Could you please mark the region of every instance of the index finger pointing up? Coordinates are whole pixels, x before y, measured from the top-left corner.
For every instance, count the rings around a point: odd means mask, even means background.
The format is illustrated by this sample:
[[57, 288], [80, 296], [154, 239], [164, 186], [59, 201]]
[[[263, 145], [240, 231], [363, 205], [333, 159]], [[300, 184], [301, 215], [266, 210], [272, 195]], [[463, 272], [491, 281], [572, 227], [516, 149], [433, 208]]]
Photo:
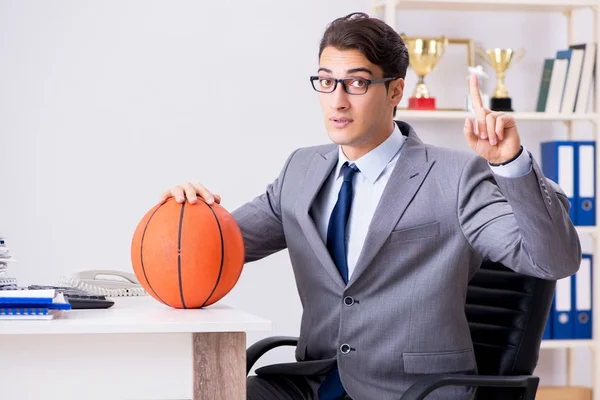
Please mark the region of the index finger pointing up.
[[481, 97], [479, 88], [478, 83], [477, 75], [471, 73], [469, 84], [470, 82], [470, 95], [472, 100], [472, 104], [475, 111], [481, 111], [483, 108], [483, 101]]
[[478, 84], [477, 75], [473, 74], [470, 77], [469, 85], [470, 87], [470, 93], [472, 104], [473, 110], [475, 114], [477, 133], [482, 139], [487, 139], [486, 126], [486, 121], [485, 121], [487, 112], [484, 107]]

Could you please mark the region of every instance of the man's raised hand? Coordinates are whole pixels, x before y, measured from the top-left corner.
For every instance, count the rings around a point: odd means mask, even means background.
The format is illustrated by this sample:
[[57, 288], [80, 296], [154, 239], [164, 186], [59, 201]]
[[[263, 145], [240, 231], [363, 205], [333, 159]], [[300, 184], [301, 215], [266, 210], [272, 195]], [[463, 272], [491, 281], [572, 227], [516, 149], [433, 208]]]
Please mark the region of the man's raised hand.
[[499, 164], [512, 159], [518, 154], [521, 148], [520, 138], [514, 117], [502, 112], [495, 112], [483, 107], [483, 103], [478, 84], [477, 76], [472, 74], [469, 80], [470, 92], [474, 113], [474, 122], [470, 118], [466, 118], [464, 128], [464, 134], [470, 147], [489, 162], [493, 164]]

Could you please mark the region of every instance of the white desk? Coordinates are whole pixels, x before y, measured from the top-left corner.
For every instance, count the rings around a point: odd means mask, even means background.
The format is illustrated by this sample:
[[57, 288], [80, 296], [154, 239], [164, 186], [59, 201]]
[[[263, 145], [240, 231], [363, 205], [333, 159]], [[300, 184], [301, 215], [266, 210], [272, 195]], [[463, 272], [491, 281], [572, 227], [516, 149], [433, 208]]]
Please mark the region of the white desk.
[[206, 309], [184, 310], [171, 309], [147, 296], [134, 298], [115, 298], [115, 304], [111, 309], [91, 310], [69, 310], [61, 319], [26, 321], [0, 320], [0, 400], [53, 399], [76, 400], [172, 400], [176, 399], [211, 400], [245, 400], [246, 364], [246, 331], [271, 330], [270, 322], [218, 303]]

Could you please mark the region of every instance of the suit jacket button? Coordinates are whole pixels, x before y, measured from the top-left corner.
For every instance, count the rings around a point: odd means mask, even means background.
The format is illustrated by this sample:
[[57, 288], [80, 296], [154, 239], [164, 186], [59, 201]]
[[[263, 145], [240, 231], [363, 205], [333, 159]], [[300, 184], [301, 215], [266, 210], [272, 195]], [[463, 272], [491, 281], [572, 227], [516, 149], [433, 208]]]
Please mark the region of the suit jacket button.
[[344, 299], [344, 304], [348, 306], [352, 306], [355, 302], [355, 300], [350, 296], [346, 296]]
[[349, 345], [347, 344], [343, 344], [340, 346], [340, 350], [343, 354], [347, 354], [349, 353], [351, 349]]

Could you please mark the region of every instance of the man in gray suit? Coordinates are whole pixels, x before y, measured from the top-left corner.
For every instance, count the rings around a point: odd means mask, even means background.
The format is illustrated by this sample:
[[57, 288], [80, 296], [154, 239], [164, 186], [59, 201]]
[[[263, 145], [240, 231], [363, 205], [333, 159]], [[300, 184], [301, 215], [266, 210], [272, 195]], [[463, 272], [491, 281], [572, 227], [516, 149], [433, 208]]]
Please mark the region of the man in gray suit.
[[[477, 373], [471, 338], [464, 311], [467, 284], [484, 259], [500, 262], [517, 272], [554, 280], [576, 273], [582, 253], [577, 233], [568, 215], [569, 201], [556, 185], [545, 178], [535, 160], [522, 146], [514, 117], [484, 109], [475, 76], [470, 81], [470, 91], [475, 110], [475, 121], [465, 120], [464, 135], [474, 153], [466, 153], [424, 144], [409, 124], [393, 121], [394, 111], [403, 96], [408, 59], [407, 49], [397, 33], [381, 21], [362, 14], [353, 14], [330, 23], [320, 45], [318, 74], [310, 79], [320, 101], [331, 144], [298, 149], [289, 156], [278, 177], [267, 187], [267, 191], [233, 212], [244, 236], [247, 263], [288, 248], [303, 310], [295, 362], [262, 367], [248, 381], [248, 399], [320, 399], [395, 400], [422, 375], [437, 373]], [[196, 203], [199, 196], [209, 203], [221, 200], [199, 183], [190, 183], [169, 189], [162, 197]], [[469, 399], [475, 391], [464, 387], [444, 387], [433, 392], [428, 399]]]

